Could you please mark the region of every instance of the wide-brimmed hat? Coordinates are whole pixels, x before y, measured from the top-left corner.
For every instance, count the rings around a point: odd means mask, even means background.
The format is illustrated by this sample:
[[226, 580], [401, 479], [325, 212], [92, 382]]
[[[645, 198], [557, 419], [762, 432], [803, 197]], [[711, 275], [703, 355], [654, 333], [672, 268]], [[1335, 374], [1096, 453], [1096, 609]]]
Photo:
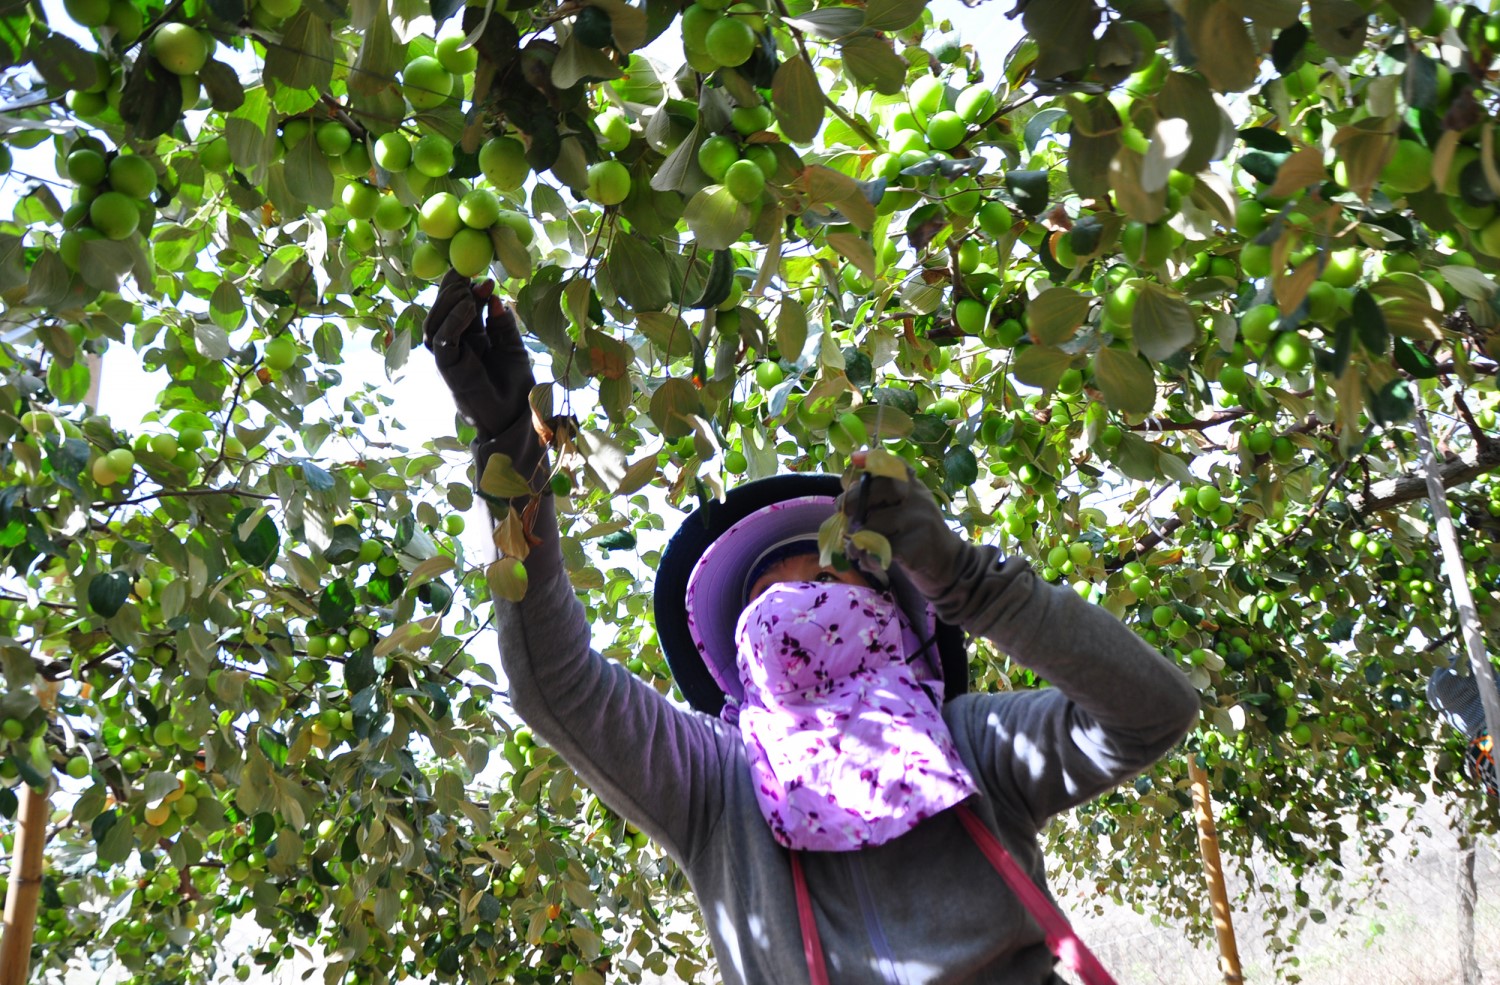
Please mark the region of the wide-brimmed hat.
[[[679, 689], [693, 708], [718, 716], [728, 696], [738, 703], [743, 697], [737, 666], [734, 630], [745, 601], [745, 583], [751, 567], [771, 548], [799, 537], [816, 538], [820, 525], [830, 516], [843, 485], [834, 475], [790, 474], [749, 482], [729, 491], [723, 501], [709, 501], [687, 517], [666, 546], [658, 566], [653, 604], [658, 638]], [[937, 620], [929, 605], [895, 565], [890, 572], [890, 589], [922, 643], [931, 640], [937, 656], [933, 670], [942, 674], [948, 699], [967, 689], [967, 658], [963, 635], [960, 629]]]

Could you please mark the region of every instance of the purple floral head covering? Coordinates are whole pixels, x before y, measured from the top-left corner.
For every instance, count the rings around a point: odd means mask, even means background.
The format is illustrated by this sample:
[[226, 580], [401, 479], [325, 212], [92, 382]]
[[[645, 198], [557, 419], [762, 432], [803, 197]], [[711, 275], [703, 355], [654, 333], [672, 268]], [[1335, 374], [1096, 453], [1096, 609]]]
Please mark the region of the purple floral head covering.
[[958, 754], [941, 712], [943, 682], [920, 660], [910, 660], [914, 636], [890, 593], [844, 583], [784, 582], [772, 586], [743, 611], [735, 630], [742, 695], [738, 721], [761, 810], [778, 842], [793, 850], [850, 851], [891, 841], [933, 815], [965, 800], [978, 789]]
[[[832, 514], [835, 500], [832, 496], [813, 495], [791, 498], [769, 504], [734, 523], [700, 555], [687, 581], [685, 597], [686, 620], [691, 639], [713, 680], [726, 696], [726, 712], [740, 704], [744, 694], [737, 665], [736, 625], [744, 608], [746, 579], [756, 563], [771, 547], [803, 538], [816, 539], [820, 525]], [[912, 654], [933, 634], [937, 616], [924, 600], [918, 608], [907, 610], [906, 630], [913, 636]], [[941, 662], [935, 645], [924, 648], [922, 658], [930, 663], [931, 676], [941, 678]], [[917, 617], [924, 628], [920, 642], [910, 628], [910, 618]]]

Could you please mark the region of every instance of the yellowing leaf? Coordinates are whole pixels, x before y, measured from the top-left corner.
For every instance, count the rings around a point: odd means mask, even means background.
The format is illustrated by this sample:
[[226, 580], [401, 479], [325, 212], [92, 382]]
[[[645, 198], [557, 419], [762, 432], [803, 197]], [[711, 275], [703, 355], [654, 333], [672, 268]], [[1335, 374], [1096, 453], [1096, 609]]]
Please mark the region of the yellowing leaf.
[[528, 586], [528, 575], [524, 564], [516, 558], [500, 558], [490, 564], [486, 571], [486, 582], [493, 596], [515, 604], [524, 599]]
[[874, 530], [864, 529], [853, 534], [849, 539], [851, 545], [873, 559], [881, 571], [889, 569], [892, 559], [892, 548], [887, 538], [882, 534]]
[[864, 468], [866, 472], [903, 482], [909, 481], [909, 468], [905, 460], [884, 448], [877, 447], [869, 450], [866, 454]]
[[1288, 197], [1324, 180], [1326, 176], [1326, 171], [1321, 150], [1317, 148], [1306, 148], [1297, 152], [1283, 162], [1278, 170], [1275, 182], [1269, 194], [1279, 198]]
[[1055, 345], [1073, 337], [1088, 315], [1090, 304], [1089, 299], [1077, 291], [1061, 287], [1055, 287], [1044, 291], [1028, 303], [1026, 311], [1028, 328], [1033, 339], [1044, 345]]
[[509, 499], [530, 495], [532, 490], [526, 480], [514, 469], [511, 457], [497, 453], [490, 456], [486, 463], [479, 482], [479, 488], [481, 492], [496, 499]]

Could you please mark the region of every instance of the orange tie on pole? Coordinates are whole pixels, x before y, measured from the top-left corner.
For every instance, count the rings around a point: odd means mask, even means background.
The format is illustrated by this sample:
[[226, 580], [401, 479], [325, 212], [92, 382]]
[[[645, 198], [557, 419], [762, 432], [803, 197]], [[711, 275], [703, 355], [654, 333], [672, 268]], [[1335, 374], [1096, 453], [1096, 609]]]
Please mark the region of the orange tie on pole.
[[1207, 775], [1194, 756], [1188, 755], [1188, 768], [1195, 808], [1199, 844], [1210, 900], [1219, 952], [1220, 968], [1225, 985], [1240, 985], [1243, 980], [1213, 816]]

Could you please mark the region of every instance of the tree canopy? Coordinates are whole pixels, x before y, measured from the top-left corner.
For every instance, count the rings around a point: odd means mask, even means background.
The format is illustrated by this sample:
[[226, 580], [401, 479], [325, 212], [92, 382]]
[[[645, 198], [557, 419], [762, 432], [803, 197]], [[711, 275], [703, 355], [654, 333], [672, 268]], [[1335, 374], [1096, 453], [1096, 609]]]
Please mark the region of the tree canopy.
[[[505, 468], [466, 474], [469, 434], [409, 447], [382, 378], [348, 378], [352, 353], [373, 348], [396, 375], [420, 345], [421, 291], [448, 268], [495, 279], [555, 377], [531, 398], [553, 435], [566, 561], [606, 653], [665, 692], [672, 688], [649, 618], [653, 546], [681, 513], [738, 481], [786, 470], [841, 470], [852, 450], [873, 442], [911, 463], [973, 537], [1000, 544], [1119, 614], [1188, 671], [1203, 696], [1203, 721], [1173, 758], [1074, 817], [1048, 850], [1080, 884], [1205, 931], [1183, 759], [1208, 768], [1232, 858], [1267, 850], [1295, 874], [1285, 933], [1337, 906], [1339, 854], [1385, 855], [1393, 799], [1476, 798], [1424, 703], [1423, 680], [1452, 650], [1453, 627], [1412, 434], [1415, 413], [1432, 419], [1473, 586], [1487, 600], [1500, 580], [1495, 442], [1500, 178], [1493, 81], [1500, 15], [1426, 0], [1021, 0], [1013, 11], [1026, 38], [992, 65], [917, 1], [491, 0], [65, 0], [66, 20], [36, 2], [0, 2], [0, 157], [13, 210], [0, 225], [0, 671], [0, 776], [38, 786], [59, 777], [34, 956], [40, 975], [80, 958], [121, 963], [141, 982], [206, 982], [310, 950], [327, 959], [326, 980], [600, 981], [650, 968], [702, 978], [709, 958], [678, 917], [692, 908], [681, 874], [587, 792], [509, 713], [482, 637], [492, 595], [524, 592], [525, 518], [512, 512], [496, 531], [496, 564], [464, 556], [461, 512], [519, 492]], [[113, 422], [90, 409], [91, 358], [108, 350], [170, 376], [142, 421]], [[976, 646], [975, 688], [1036, 687], [1032, 673]], [[251, 918], [266, 942], [247, 954], [219, 947], [232, 921]], [[682, 37], [668, 63], [639, 53], [668, 30]]]

